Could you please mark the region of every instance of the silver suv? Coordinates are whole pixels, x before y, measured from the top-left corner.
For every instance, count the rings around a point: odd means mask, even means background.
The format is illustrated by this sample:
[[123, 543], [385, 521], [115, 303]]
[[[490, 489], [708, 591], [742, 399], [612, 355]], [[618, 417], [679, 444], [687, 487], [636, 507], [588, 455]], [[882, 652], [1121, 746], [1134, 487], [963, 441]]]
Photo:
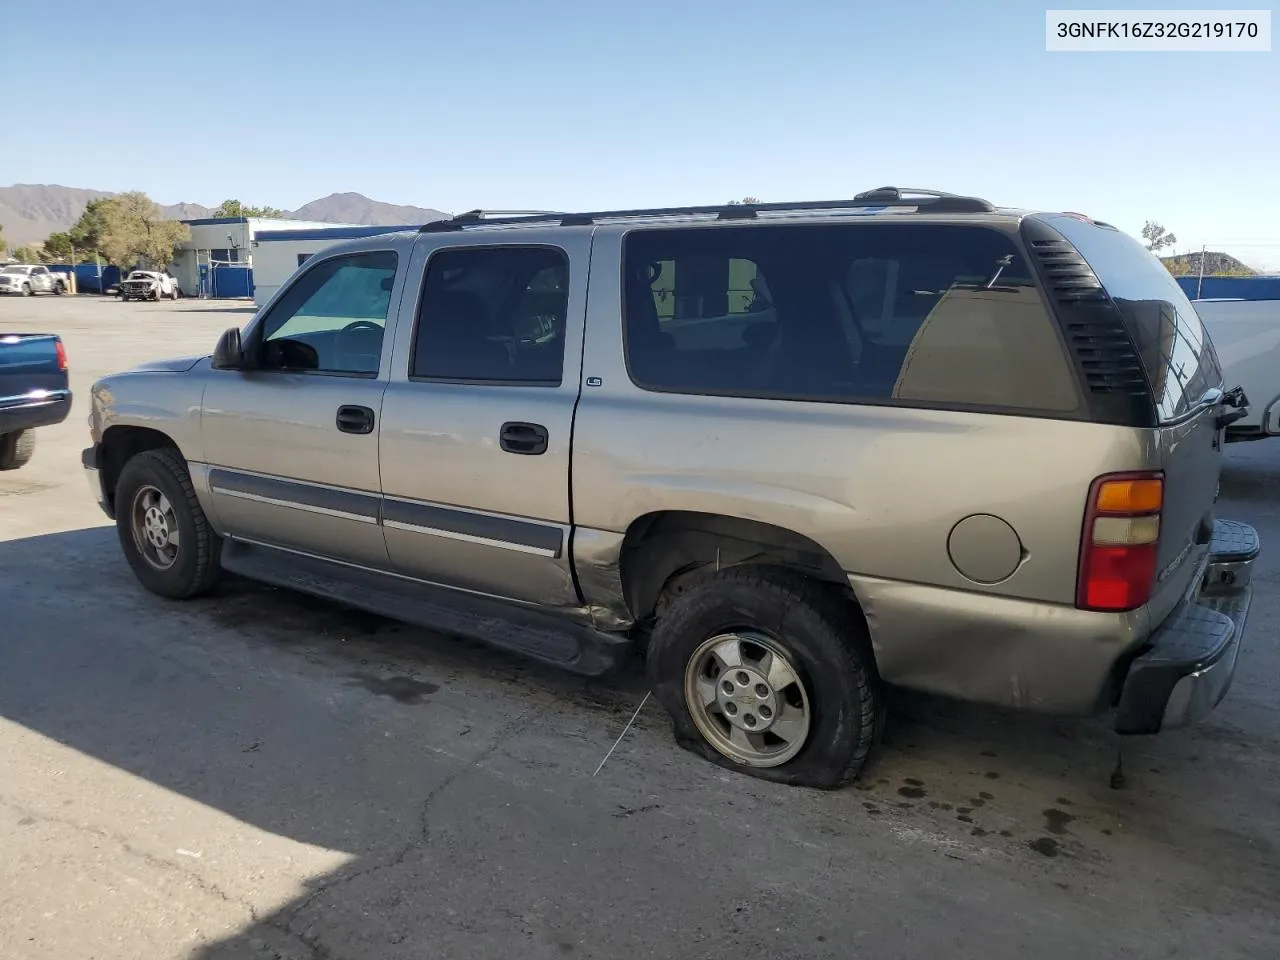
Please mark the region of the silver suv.
[[1250, 569], [1260, 545], [1252, 527], [1214, 518], [1224, 426], [1242, 413], [1243, 394], [1225, 390], [1215, 352], [1192, 306], [1160, 263], [1128, 235], [1081, 215], [1006, 210], [976, 198], [883, 187], [850, 200], [574, 214], [464, 215], [418, 229], [341, 243], [308, 260], [248, 324], [224, 333], [212, 355], [150, 364], [97, 382], [85, 468], [137, 577], [151, 592], [177, 599], [202, 593], [223, 569], [490, 643], [586, 674], [602, 674], [637, 644], [680, 743], [720, 764], [768, 779], [832, 788], [857, 776], [881, 729], [884, 684], [1062, 715], [1113, 711], [1118, 732], [1138, 735], [1188, 723], [1215, 708], [1231, 682], [1250, 597]]

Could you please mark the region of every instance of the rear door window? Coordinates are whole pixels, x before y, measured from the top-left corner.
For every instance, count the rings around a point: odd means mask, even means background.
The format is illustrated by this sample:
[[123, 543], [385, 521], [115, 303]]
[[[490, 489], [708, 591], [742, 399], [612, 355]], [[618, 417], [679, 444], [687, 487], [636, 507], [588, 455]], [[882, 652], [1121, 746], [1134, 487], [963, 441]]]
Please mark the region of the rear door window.
[[562, 382], [568, 297], [569, 262], [560, 248], [492, 245], [472, 248], [443, 248], [432, 255], [428, 263], [418, 314], [410, 377], [470, 382], [556, 386]]
[[625, 304], [627, 360], [632, 379], [645, 390], [1057, 414], [1078, 411], [1081, 400], [1065, 349], [1024, 257], [1011, 237], [988, 227], [952, 224], [863, 224], [760, 224], [730, 227], [634, 230], [625, 241]]
[[1169, 422], [1185, 415], [1200, 403], [1208, 390], [1222, 385], [1222, 374], [1217, 354], [1190, 300], [1162, 263], [1135, 239], [1116, 230], [1097, 226], [1071, 217], [1059, 216], [1045, 218], [1084, 258], [1119, 309], [1136, 344], [1144, 369], [1151, 384], [1161, 422]]

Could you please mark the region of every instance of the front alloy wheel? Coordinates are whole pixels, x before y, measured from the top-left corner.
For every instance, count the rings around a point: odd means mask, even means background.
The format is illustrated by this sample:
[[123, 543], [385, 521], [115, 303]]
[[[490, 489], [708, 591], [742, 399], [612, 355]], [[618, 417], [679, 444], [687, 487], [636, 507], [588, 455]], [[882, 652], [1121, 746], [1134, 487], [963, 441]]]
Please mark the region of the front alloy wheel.
[[135, 493], [131, 510], [131, 528], [135, 544], [141, 556], [150, 566], [159, 571], [168, 571], [177, 561], [180, 541], [177, 518], [171, 503], [162, 491], [151, 485], [142, 485]]
[[184, 599], [209, 591], [219, 575], [221, 540], [209, 525], [192, 484], [186, 464], [176, 449], [164, 448], [141, 452], [125, 463], [113, 490], [118, 538], [127, 561], [140, 582], [155, 594], [173, 599]]

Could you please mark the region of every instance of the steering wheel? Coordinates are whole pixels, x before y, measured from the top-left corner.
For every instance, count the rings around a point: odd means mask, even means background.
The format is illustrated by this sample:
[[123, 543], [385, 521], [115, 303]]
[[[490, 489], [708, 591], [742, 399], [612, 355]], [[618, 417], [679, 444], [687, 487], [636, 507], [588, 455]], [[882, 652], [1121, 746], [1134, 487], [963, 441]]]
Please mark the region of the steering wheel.
[[357, 320], [342, 328], [334, 338], [334, 351], [337, 359], [343, 367], [352, 366], [361, 371], [371, 369], [376, 371], [380, 360], [382, 340], [384, 333], [384, 325], [368, 320]]

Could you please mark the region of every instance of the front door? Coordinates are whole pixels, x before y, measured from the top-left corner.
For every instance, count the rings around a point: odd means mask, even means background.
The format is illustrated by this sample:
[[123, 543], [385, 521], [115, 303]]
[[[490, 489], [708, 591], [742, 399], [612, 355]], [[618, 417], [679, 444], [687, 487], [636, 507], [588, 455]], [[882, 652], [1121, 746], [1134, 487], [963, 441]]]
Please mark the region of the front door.
[[398, 257], [394, 249], [332, 256], [313, 263], [245, 333], [245, 349], [254, 369], [211, 371], [203, 402], [202, 435], [211, 499], [220, 531], [244, 539], [348, 562], [385, 568], [387, 553], [378, 520], [380, 495], [378, 448], [382, 401], [386, 385], [384, 366], [384, 330], [400, 291], [396, 282]]
[[405, 294], [416, 302], [415, 330], [397, 331], [395, 364], [384, 400], [381, 439], [384, 532], [393, 569], [408, 576], [527, 603], [556, 606], [578, 603], [570, 568], [570, 441], [578, 387], [590, 241], [589, 232], [556, 227], [552, 240], [532, 246], [470, 236], [468, 247], [439, 247], [439, 236], [423, 236], [414, 254]]

